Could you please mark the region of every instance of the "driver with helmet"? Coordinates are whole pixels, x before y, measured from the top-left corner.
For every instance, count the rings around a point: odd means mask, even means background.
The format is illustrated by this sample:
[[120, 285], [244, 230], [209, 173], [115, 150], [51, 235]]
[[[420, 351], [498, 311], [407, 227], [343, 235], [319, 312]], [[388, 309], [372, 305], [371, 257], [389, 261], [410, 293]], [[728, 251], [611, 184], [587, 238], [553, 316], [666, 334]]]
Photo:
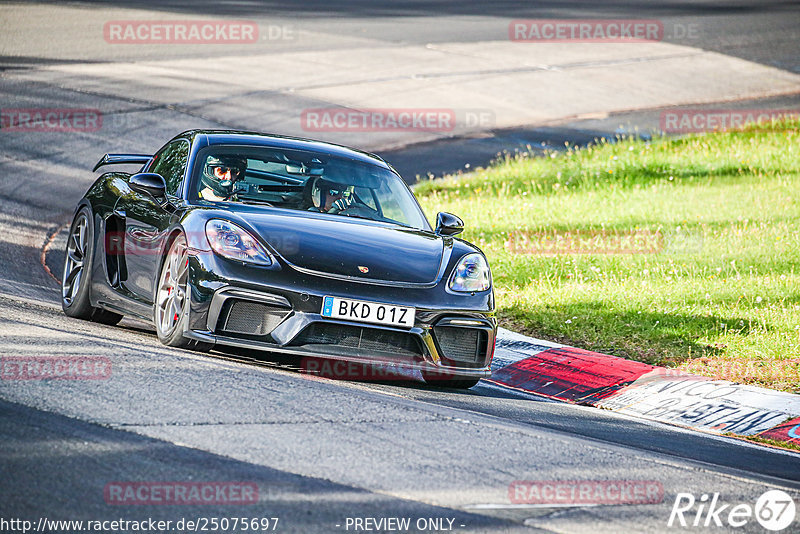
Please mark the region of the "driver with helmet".
[[201, 178], [201, 189], [199, 193], [200, 198], [212, 201], [221, 201], [228, 200], [235, 192], [234, 184], [238, 181], [244, 179], [247, 166], [247, 158], [235, 155], [223, 155], [213, 156], [207, 158]]
[[351, 186], [334, 182], [328, 179], [318, 177], [310, 179], [309, 184], [310, 184], [311, 210], [326, 213], [338, 213], [353, 205], [355, 201]]

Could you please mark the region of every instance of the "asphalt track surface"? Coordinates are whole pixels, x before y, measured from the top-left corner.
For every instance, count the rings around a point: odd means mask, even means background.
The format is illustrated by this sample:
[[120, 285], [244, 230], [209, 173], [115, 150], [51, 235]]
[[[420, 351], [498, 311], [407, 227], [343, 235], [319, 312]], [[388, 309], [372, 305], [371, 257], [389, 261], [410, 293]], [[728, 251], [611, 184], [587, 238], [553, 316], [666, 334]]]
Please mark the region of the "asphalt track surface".
[[[206, 517], [280, 517], [278, 532], [345, 532], [347, 517], [450, 518], [457, 532], [670, 532], [667, 523], [676, 493], [719, 494], [724, 503], [753, 503], [765, 491], [776, 487], [800, 497], [800, 463], [797, 454], [628, 418], [594, 409], [551, 402], [482, 383], [468, 392], [431, 388], [415, 383], [374, 383], [331, 381], [297, 373], [291, 359], [252, 360], [218, 352], [202, 355], [160, 346], [150, 326], [126, 319], [115, 328], [69, 319], [60, 312], [58, 285], [44, 265], [58, 272], [60, 239], [76, 202], [94, 178], [88, 169], [104, 151], [151, 152], [178, 131], [195, 126], [222, 126], [166, 106], [138, 112], [141, 122], [110, 137], [107, 131], [72, 133], [3, 133], [0, 153], [0, 356], [104, 356], [111, 360], [113, 372], [109, 381], [0, 381], [0, 519], [170, 519]], [[360, 29], [389, 40], [478, 39], [497, 24], [491, 15], [509, 18], [620, 16], [692, 18], [719, 30], [704, 45], [732, 55], [797, 72], [797, 9], [789, 3], [743, 4], [618, 2], [601, 11], [592, 3], [494, 3], [476, 8], [464, 2], [378, 4], [370, 2], [304, 3], [302, 9], [278, 2], [258, 6], [288, 20], [296, 16], [321, 28]], [[659, 505], [510, 507], [508, 487], [514, 480], [644, 480], [662, 483], [665, 496]], [[156, 506], [110, 506], [103, 500], [104, 485], [117, 481], [247, 481], [259, 485], [257, 505]], [[0, 80], [0, 102], [14, 102], [24, 97], [71, 107], [98, 107], [117, 98], [4, 75]], [[180, 13], [252, 16], [256, 3], [153, 2], [147, 9]], [[607, 123], [535, 131], [549, 143], [615, 132]], [[60, 61], [55, 52], [2, 58], [9, 74]], [[407, 172], [425, 173], [432, 164], [423, 147], [391, 153], [407, 160]], [[110, 62], [100, 44], [86, 55]], [[797, 101], [786, 96], [767, 104], [778, 107]], [[739, 531], [762, 532], [753, 520]], [[461, 163], [458, 159], [438, 163], [445, 170]], [[636, 124], [646, 114], [625, 118]]]
[[[369, 0], [347, 0], [336, 2], [309, 0], [298, 2], [248, 0], [207, 2], [192, 0], [84, 0], [77, 5], [127, 7], [156, 12], [229, 17], [261, 18], [292, 23], [300, 21], [305, 27], [375, 38], [388, 42], [427, 43], [460, 41], [469, 42], [496, 38], [498, 27], [505, 33], [509, 19], [608, 19], [654, 19], [662, 21], [667, 29], [665, 41], [690, 45], [800, 73], [800, 57], [797, 43], [799, 14], [796, 2], [789, 0], [772, 0], [764, 2], [691, 0], [619, 0], [611, 2], [597, 2], [590, 0], [550, 1], [498, 0], [487, 2], [468, 2], [456, 0], [404, 0], [393, 2], [376, 2]], [[699, 31], [690, 35], [680, 31], [669, 34], [670, 26], [695, 24]]]

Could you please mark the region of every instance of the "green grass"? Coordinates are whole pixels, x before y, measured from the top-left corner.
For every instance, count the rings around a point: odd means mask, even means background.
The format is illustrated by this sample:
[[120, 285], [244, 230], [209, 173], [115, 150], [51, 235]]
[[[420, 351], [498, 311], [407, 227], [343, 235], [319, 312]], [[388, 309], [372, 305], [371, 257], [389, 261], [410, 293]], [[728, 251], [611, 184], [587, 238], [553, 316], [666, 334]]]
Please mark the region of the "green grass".
[[[726, 378], [791, 391], [800, 391], [800, 366], [788, 360], [800, 358], [800, 138], [798, 121], [786, 121], [763, 128], [653, 140], [623, 139], [586, 148], [505, 158], [473, 173], [420, 183], [414, 190], [428, 215], [447, 210], [461, 216], [467, 225], [463, 237], [482, 248], [492, 266], [501, 325], [535, 336], [623, 357], [713, 375], [724, 369]], [[658, 252], [617, 254], [601, 253], [558, 254], [522, 253], [507, 244], [511, 235], [518, 241], [521, 232], [554, 236], [580, 231], [622, 235], [632, 232], [658, 233], [661, 240]]]
[[765, 438], [761, 438], [757, 436], [747, 436], [744, 438], [745, 440], [760, 444], [764, 444], [775, 447], [800, 451], [800, 445], [792, 442], [782, 441]]

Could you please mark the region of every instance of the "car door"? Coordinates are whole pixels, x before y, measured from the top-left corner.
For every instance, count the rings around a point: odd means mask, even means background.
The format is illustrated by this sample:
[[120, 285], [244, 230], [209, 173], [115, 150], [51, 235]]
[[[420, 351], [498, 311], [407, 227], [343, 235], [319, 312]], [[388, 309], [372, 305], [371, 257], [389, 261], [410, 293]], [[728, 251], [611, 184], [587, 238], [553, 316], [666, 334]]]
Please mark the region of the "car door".
[[165, 231], [171, 224], [179, 187], [185, 175], [189, 152], [189, 142], [182, 139], [170, 143], [155, 155], [148, 171], [159, 174], [165, 179], [168, 202], [153, 198], [150, 194], [131, 190], [118, 203], [114, 213], [125, 220], [125, 244], [124, 249], [127, 278], [124, 282], [124, 287], [138, 299], [149, 304], [153, 303], [154, 286], [160, 261], [160, 252], [166, 235]]

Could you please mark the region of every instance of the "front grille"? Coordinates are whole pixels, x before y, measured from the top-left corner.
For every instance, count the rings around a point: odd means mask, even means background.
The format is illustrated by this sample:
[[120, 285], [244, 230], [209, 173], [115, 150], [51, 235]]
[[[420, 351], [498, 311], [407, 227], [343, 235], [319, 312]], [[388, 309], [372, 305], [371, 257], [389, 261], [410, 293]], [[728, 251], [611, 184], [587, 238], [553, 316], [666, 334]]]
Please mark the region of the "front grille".
[[348, 325], [317, 323], [313, 323], [307, 327], [292, 341], [291, 346], [303, 346], [309, 349], [335, 348], [350, 349], [346, 352], [367, 355], [378, 353], [386, 356], [417, 357], [422, 355], [422, 350], [419, 338], [412, 334], [366, 327], [360, 327]]
[[223, 313], [222, 331], [232, 333], [261, 336], [268, 334], [277, 326], [289, 312], [287, 309], [250, 301], [237, 299], [232, 299], [226, 306], [227, 313]]
[[434, 333], [439, 346], [445, 358], [454, 362], [462, 364], [482, 364], [485, 357], [488, 338], [486, 331], [480, 329], [445, 326], [434, 327]]

